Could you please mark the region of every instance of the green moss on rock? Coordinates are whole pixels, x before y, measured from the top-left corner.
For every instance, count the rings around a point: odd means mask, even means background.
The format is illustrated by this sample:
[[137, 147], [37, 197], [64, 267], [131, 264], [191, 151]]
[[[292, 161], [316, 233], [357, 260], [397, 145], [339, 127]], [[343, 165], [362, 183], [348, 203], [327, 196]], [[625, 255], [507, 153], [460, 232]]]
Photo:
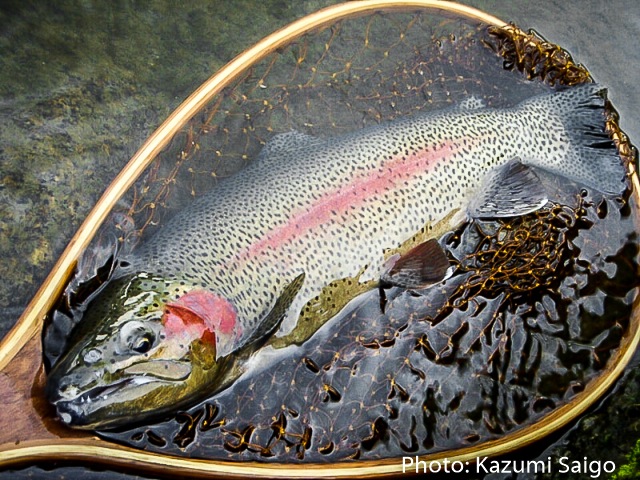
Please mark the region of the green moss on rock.
[[639, 438], [631, 451], [627, 456], [627, 463], [621, 466], [617, 472], [611, 476], [611, 480], [635, 480], [640, 478], [640, 440]]

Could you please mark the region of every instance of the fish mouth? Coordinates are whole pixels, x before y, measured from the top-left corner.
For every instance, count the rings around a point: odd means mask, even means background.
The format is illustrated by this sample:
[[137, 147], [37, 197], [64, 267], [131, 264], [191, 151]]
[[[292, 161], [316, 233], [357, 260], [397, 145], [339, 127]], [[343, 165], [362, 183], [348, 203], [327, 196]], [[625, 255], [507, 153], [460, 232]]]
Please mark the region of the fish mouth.
[[[134, 377], [123, 379], [113, 384], [96, 386], [85, 391], [72, 398], [65, 398], [61, 393], [56, 393], [56, 398], [50, 398], [50, 402], [55, 406], [59, 417], [69, 427], [89, 429], [111, 423], [108, 418], [102, 418], [100, 410], [115, 404], [123, 404], [129, 401], [133, 401], [151, 390], [148, 385], [152, 383], [168, 384], [168, 382], [151, 377]], [[137, 415], [132, 407], [131, 420]], [[153, 385], [152, 390], [158, 387]]]
[[56, 408], [58, 417], [67, 426], [80, 429], [115, 428], [137, 421], [149, 411], [153, 411], [156, 406], [157, 399], [147, 401], [148, 396], [161, 388], [170, 387], [180, 388], [188, 378], [192, 370], [191, 365], [187, 362], [168, 360], [133, 364], [107, 380], [103, 376], [101, 371], [84, 367], [66, 369], [64, 363], [49, 374], [45, 390], [48, 401]]

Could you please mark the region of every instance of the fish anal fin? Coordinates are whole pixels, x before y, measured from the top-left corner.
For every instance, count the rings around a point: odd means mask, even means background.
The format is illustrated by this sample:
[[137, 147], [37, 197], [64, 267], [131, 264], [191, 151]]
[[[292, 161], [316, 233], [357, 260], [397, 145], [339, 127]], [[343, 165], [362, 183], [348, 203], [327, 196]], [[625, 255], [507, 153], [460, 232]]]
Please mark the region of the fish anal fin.
[[423, 288], [432, 284], [438, 283], [447, 278], [451, 266], [448, 258], [436, 239], [431, 239], [418, 245], [402, 255], [397, 254], [389, 258], [385, 265], [385, 269], [380, 278], [381, 283], [389, 285], [407, 288]]
[[484, 178], [480, 189], [469, 203], [467, 210], [470, 218], [500, 218], [524, 215], [538, 210], [544, 206], [548, 200], [547, 193], [538, 176], [533, 169], [523, 163], [519, 158], [515, 157], [503, 165], [489, 171]]

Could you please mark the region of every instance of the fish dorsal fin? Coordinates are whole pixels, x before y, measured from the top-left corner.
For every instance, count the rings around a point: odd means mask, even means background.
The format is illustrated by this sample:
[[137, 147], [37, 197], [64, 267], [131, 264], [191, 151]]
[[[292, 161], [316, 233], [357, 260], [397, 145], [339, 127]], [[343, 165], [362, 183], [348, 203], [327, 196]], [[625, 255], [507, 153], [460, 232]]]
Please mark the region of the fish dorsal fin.
[[301, 273], [286, 287], [275, 303], [273, 307], [266, 317], [261, 321], [256, 329], [246, 341], [237, 348], [250, 347], [252, 351], [263, 346], [277, 329], [282, 321], [285, 317], [288, 310], [303, 284], [305, 277], [305, 273]]
[[258, 157], [258, 161], [263, 161], [268, 158], [295, 151], [301, 148], [321, 143], [322, 140], [295, 130], [279, 134], [276, 135], [267, 141]]
[[436, 239], [431, 239], [416, 246], [403, 255], [397, 254], [389, 258], [385, 264], [385, 270], [381, 276], [380, 283], [407, 288], [423, 288], [432, 284], [438, 283], [448, 277], [451, 265], [448, 258]]
[[486, 108], [485, 102], [479, 97], [472, 95], [459, 102], [456, 106], [457, 109], [471, 111]]
[[469, 203], [467, 210], [470, 218], [498, 218], [520, 216], [536, 211], [543, 207], [548, 201], [547, 194], [537, 174], [529, 167], [523, 164], [519, 158], [514, 158], [505, 164], [489, 171], [483, 180], [480, 189]]

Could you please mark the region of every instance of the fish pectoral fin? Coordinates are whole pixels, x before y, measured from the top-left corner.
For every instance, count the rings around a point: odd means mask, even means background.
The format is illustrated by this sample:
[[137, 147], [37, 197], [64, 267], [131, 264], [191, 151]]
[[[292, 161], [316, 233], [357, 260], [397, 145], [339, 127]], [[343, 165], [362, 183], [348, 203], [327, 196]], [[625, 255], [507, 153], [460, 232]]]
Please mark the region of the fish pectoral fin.
[[395, 255], [389, 258], [385, 265], [385, 269], [380, 278], [381, 284], [409, 288], [423, 288], [445, 280], [450, 274], [450, 261], [436, 239], [431, 239], [418, 245], [402, 255]]
[[273, 307], [249, 338], [239, 348], [250, 346], [252, 350], [262, 347], [271, 337], [277, 330], [285, 316], [294, 299], [300, 290], [304, 282], [305, 277], [305, 273], [301, 273], [286, 287], [275, 303]]
[[516, 157], [499, 167], [492, 169], [484, 178], [480, 189], [468, 204], [467, 211], [470, 218], [498, 218], [519, 216], [534, 212], [543, 207], [548, 201], [547, 193], [538, 176], [533, 170]]

